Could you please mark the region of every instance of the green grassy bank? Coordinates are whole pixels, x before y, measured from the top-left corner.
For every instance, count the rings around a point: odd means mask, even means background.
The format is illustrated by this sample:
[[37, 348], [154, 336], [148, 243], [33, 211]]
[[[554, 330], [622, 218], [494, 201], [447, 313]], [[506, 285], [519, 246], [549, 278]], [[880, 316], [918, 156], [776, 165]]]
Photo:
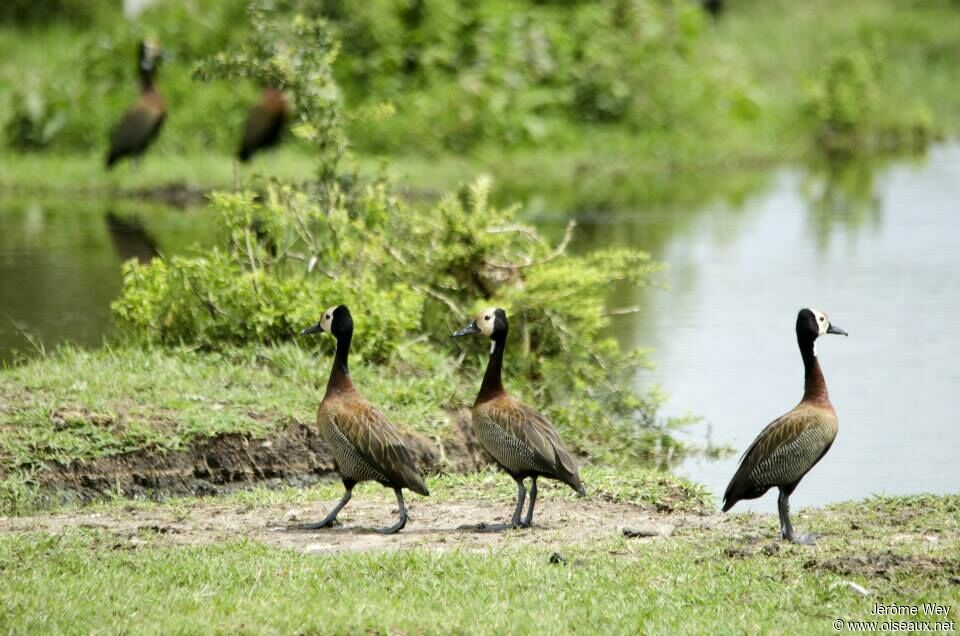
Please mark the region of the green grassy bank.
[[[948, 616], [895, 616], [896, 620], [956, 620], [960, 571], [957, 496], [877, 498], [800, 512], [800, 522], [821, 533], [817, 547], [785, 545], [774, 539], [775, 519], [768, 515], [699, 516], [676, 513], [657, 516], [674, 524], [673, 533], [649, 541], [613, 536], [588, 542], [572, 541], [560, 549], [528, 542], [544, 529], [517, 532], [493, 549], [460, 548], [461, 534], [447, 530], [442, 549], [421, 547], [329, 554], [280, 548], [257, 540], [230, 539], [181, 544], [159, 529], [144, 528], [131, 536], [117, 534], [100, 525], [123, 503], [89, 510], [56, 532], [40, 530], [0, 533], [0, 566], [5, 576], [0, 598], [0, 629], [25, 633], [123, 632], [322, 633], [444, 634], [453, 633], [649, 633], [653, 634], [836, 633], [834, 621], [884, 620], [872, 614], [875, 603], [908, 606], [931, 603], [949, 607]], [[289, 493], [233, 497], [225, 502], [254, 514], [269, 503], [291, 502]], [[177, 515], [203, 514], [210, 501], [187, 500], [165, 504], [137, 504], [124, 514], [160, 508], [178, 510]], [[477, 478], [465, 481], [432, 480], [429, 487], [442, 499], [449, 490], [477, 491]], [[640, 477], [629, 471], [603, 483], [613, 490]], [[485, 491], [491, 506], [508, 506], [508, 491]], [[643, 505], [635, 492], [622, 500]]]

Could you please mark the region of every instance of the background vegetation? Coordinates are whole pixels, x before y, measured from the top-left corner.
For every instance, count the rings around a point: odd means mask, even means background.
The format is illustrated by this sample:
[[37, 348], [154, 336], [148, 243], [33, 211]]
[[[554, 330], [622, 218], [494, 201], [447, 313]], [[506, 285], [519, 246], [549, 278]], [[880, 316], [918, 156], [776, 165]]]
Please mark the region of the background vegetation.
[[[339, 48], [331, 69], [337, 86], [327, 97], [342, 102], [347, 136], [358, 158], [388, 155], [413, 164], [413, 181], [449, 186], [482, 168], [493, 173], [502, 192], [526, 196], [542, 185], [579, 191], [568, 205], [602, 207], [664, 196], [662, 181], [693, 169], [703, 172], [817, 153], [864, 154], [917, 149], [960, 123], [960, 100], [952, 88], [960, 77], [950, 34], [960, 27], [960, 17], [952, 0], [854, 0], [842, 3], [745, 0], [731, 4], [720, 20], [711, 20], [694, 0], [606, 0], [594, 3], [434, 0], [379, 0], [355, 6], [335, 1], [278, 0], [261, 5], [264, 15], [322, 17]], [[257, 90], [256, 81], [193, 81], [197, 61], [250, 40], [253, 35], [245, 0], [160, 3], [135, 22], [124, 21], [115, 2], [62, 3], [61, 11], [42, 11], [19, 1], [6, 5], [0, 41], [9, 54], [0, 68], [0, 110], [7, 152], [38, 151], [85, 155], [104, 146], [108, 129], [136, 93], [133, 70], [136, 41], [146, 34], [156, 34], [173, 57], [161, 71], [160, 86], [172, 111], [154, 156], [227, 155], [236, 151], [240, 123]], [[463, 155], [471, 159], [460, 169], [436, 165]]]

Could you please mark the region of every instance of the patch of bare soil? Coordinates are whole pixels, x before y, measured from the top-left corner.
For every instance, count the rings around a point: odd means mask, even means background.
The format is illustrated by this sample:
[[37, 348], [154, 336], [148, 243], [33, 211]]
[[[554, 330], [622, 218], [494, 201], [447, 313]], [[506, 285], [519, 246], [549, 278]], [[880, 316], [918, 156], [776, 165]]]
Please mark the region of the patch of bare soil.
[[[52, 499], [89, 501], [117, 495], [140, 498], [158, 498], [174, 495], [208, 495], [221, 494], [260, 482], [305, 485], [313, 483], [334, 470], [333, 458], [313, 427], [294, 421], [270, 437], [257, 438], [249, 434], [231, 433], [197, 439], [186, 450], [174, 451], [152, 448], [65, 464], [51, 463], [34, 477], [44, 491], [55, 493]], [[408, 433], [405, 440], [422, 470], [430, 472], [449, 471], [474, 471], [488, 463], [472, 434], [468, 412], [452, 414], [450, 433], [441, 444], [422, 434]], [[95, 413], [70, 412], [69, 417], [101, 417]]]
[[844, 556], [821, 560], [812, 559], [804, 564], [804, 568], [824, 570], [846, 576], [879, 577], [890, 579], [905, 573], [941, 577], [946, 576], [955, 584], [960, 584], [960, 559], [945, 559], [920, 555], [886, 552]]
[[509, 545], [535, 544], [541, 548], [562, 550], [564, 546], [623, 535], [626, 528], [640, 535], [631, 541], [647, 542], [671, 535], [676, 527], [693, 518], [677, 513], [668, 515], [653, 513], [636, 506], [595, 500], [543, 500], [538, 502], [534, 527], [495, 533], [483, 533], [460, 527], [481, 522], [503, 522], [512, 511], [511, 502], [470, 501], [436, 503], [413, 497], [408, 506], [410, 517], [406, 528], [397, 534], [385, 537], [369, 529], [391, 525], [396, 519], [395, 504], [355, 497], [339, 516], [343, 526], [313, 531], [294, 529], [294, 524], [318, 520], [334, 502], [294, 508], [281, 506], [245, 507], [205, 504], [186, 508], [128, 509], [102, 513], [84, 512], [23, 517], [0, 518], [0, 532], [44, 531], [56, 534], [78, 527], [101, 529], [115, 536], [117, 549], [134, 548], [148, 544], [169, 545], [200, 545], [239, 539], [249, 539], [306, 553], [337, 553], [349, 551], [394, 550], [418, 547], [443, 551], [458, 549], [479, 551], [494, 550]]

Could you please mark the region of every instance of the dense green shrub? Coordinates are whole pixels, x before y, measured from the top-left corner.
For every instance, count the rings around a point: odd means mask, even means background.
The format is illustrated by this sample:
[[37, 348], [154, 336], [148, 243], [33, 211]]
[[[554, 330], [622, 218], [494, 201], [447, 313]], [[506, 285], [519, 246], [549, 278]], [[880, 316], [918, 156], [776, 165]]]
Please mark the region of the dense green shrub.
[[[389, 99], [397, 103], [397, 120], [380, 127], [356, 126], [350, 132], [361, 146], [384, 151], [399, 151], [415, 142], [418, 147], [464, 150], [484, 141], [535, 144], [555, 143], [571, 123], [625, 123], [633, 127], [695, 126], [710, 113], [727, 89], [709, 70], [694, 66], [690, 55], [702, 32], [703, 16], [697, 4], [680, 0], [609, 0], [593, 3], [521, 3], [492, 0], [480, 3], [440, 0], [432, 2], [381, 2], [366, 10], [339, 13], [331, 24], [344, 36], [344, 51], [336, 70], [352, 103]], [[409, 5], [419, 6], [415, 22], [405, 18]]]
[[4, 132], [8, 145], [17, 151], [32, 151], [41, 150], [48, 146], [65, 124], [64, 105], [51, 104], [45, 95], [31, 90], [22, 92], [18, 91], [11, 95], [10, 113], [4, 127]]
[[917, 101], [895, 105], [895, 111], [891, 111], [882, 98], [884, 57], [882, 48], [875, 43], [871, 46], [833, 55], [809, 88], [806, 110], [814, 123], [813, 127], [816, 143], [826, 154], [861, 154], [908, 149], [922, 149], [940, 134], [935, 126], [930, 108]]

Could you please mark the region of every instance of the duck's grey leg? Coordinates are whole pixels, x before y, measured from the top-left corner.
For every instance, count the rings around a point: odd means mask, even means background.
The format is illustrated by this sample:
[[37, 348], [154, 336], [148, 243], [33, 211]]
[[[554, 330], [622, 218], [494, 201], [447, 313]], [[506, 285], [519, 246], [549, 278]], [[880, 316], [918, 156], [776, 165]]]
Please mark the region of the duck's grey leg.
[[496, 532], [521, 527], [521, 515], [526, 496], [526, 491], [522, 479], [515, 479], [518, 489], [517, 502], [515, 510], [510, 523], [506, 524], [491, 524], [483, 523], [473, 526], [467, 526], [465, 527], [480, 532]]
[[538, 492], [537, 485], [537, 478], [535, 475], [532, 479], [532, 485], [529, 494], [529, 507], [526, 515], [521, 523], [521, 527], [531, 527], [533, 515]]
[[394, 534], [404, 528], [407, 521], [408, 517], [403, 498], [402, 491], [399, 487], [394, 489], [398, 504], [400, 517], [397, 523], [390, 527], [374, 529], [374, 531], [383, 534]]
[[799, 535], [795, 535], [789, 517], [789, 500], [790, 492], [780, 488], [780, 493], [778, 499], [778, 509], [780, 520], [782, 539], [795, 543], [805, 545], [815, 545], [815, 535], [809, 534]]
[[350, 500], [352, 496], [352, 489], [355, 484], [344, 481], [345, 490], [344, 494], [340, 500], [327, 516], [319, 522], [300, 524], [294, 527], [298, 529], [309, 530], [331, 527], [335, 526], [337, 515]]

